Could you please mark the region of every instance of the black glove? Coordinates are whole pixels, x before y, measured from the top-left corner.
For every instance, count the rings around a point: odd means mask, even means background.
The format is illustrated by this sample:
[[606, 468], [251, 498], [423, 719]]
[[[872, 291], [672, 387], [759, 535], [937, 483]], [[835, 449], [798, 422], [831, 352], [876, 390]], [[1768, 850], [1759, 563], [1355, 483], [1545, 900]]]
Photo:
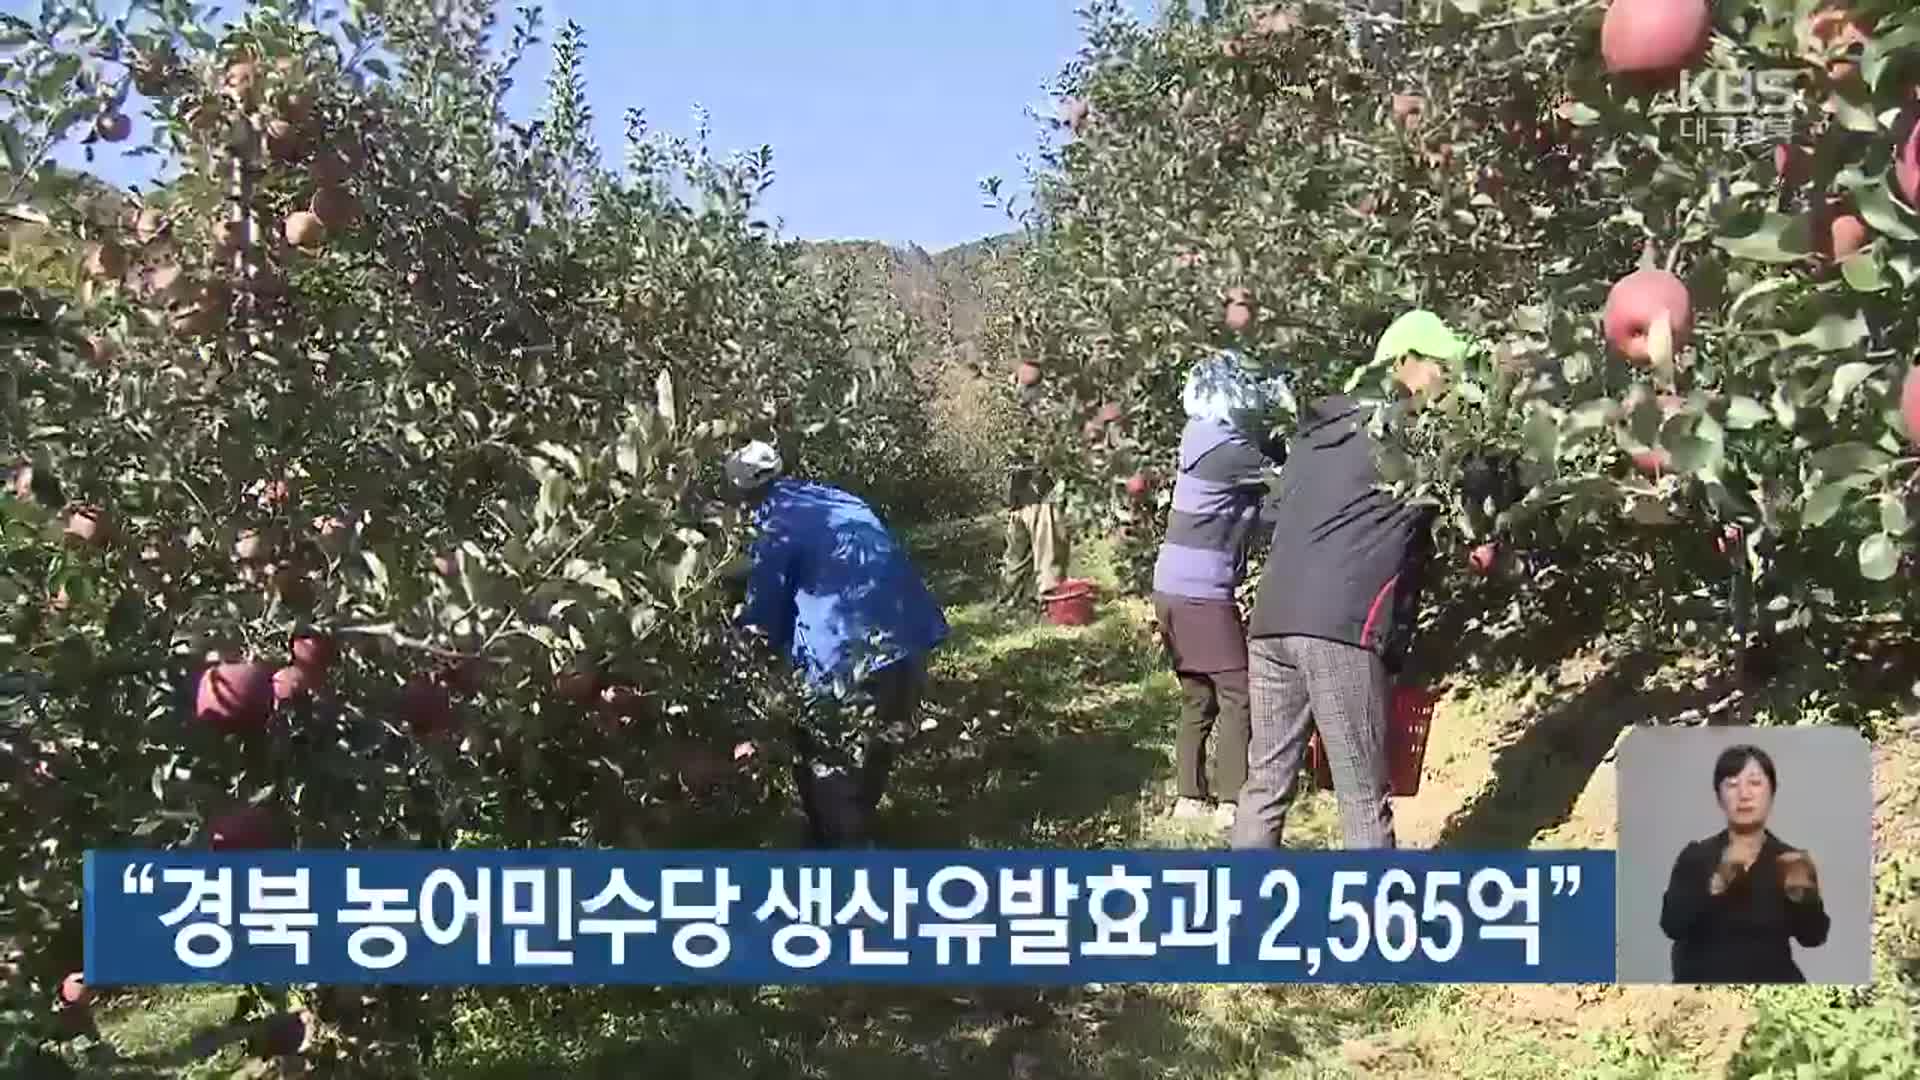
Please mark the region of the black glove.
[[1490, 500], [1497, 515], [1519, 501], [1525, 493], [1521, 483], [1516, 459], [1509, 455], [1479, 453], [1469, 457], [1464, 464], [1461, 485], [1469, 505], [1477, 508]]

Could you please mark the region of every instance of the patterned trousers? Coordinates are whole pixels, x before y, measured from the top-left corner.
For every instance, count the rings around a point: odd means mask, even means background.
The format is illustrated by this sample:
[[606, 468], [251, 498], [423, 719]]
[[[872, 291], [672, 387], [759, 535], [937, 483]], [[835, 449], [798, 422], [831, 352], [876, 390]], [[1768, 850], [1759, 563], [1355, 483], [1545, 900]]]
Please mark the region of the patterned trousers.
[[1348, 644], [1301, 636], [1252, 639], [1250, 645], [1251, 732], [1248, 779], [1240, 794], [1232, 834], [1234, 849], [1278, 848], [1313, 730], [1318, 729], [1334, 784], [1345, 848], [1352, 849], [1395, 847], [1387, 752], [1389, 680], [1381, 658], [1371, 650]]

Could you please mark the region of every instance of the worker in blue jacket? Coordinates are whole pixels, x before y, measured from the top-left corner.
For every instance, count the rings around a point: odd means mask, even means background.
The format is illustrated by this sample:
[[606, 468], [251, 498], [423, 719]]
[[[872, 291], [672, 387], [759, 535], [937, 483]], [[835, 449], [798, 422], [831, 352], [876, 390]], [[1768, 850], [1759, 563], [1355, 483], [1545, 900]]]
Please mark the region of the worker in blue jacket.
[[915, 717], [927, 678], [927, 657], [950, 633], [943, 613], [899, 541], [864, 500], [834, 487], [786, 477], [780, 454], [769, 444], [756, 441], [731, 454], [725, 463], [726, 479], [735, 492], [753, 505], [752, 518], [757, 534], [751, 548], [742, 626], [763, 635], [770, 647], [786, 656], [811, 690], [807, 718], [795, 726], [795, 780], [815, 845], [825, 847], [872, 846], [871, 825], [899, 745], [918, 728]]

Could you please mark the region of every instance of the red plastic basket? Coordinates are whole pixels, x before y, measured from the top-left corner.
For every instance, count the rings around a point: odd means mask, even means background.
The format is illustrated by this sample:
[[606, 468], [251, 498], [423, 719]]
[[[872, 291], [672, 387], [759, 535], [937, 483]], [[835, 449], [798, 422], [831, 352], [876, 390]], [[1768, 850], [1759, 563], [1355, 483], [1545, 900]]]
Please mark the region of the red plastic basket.
[[[1424, 770], [1424, 761], [1433, 711], [1439, 695], [1427, 689], [1413, 686], [1395, 687], [1390, 701], [1388, 723], [1388, 759], [1392, 794], [1396, 797], [1411, 797], [1418, 794]], [[1308, 761], [1318, 789], [1328, 791], [1334, 790], [1330, 768], [1317, 729], [1311, 736], [1308, 748]]]
[[1048, 592], [1043, 598], [1049, 622], [1062, 626], [1083, 626], [1093, 622], [1095, 614], [1095, 590], [1092, 582], [1079, 579], [1072, 579], [1061, 583]]

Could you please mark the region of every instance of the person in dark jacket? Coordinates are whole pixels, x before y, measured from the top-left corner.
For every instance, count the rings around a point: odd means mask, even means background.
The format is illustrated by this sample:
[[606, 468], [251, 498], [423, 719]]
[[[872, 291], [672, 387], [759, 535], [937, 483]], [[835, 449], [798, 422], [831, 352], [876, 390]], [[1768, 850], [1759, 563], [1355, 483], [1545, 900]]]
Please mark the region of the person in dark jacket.
[[1676, 858], [1662, 906], [1661, 927], [1672, 941], [1672, 979], [1681, 984], [1746, 984], [1807, 982], [1794, 957], [1791, 941], [1811, 949], [1825, 944], [1830, 928], [1811, 856], [1779, 840], [1767, 827], [1778, 782], [1775, 764], [1762, 749], [1738, 745], [1721, 753], [1713, 769], [1713, 789], [1728, 826], [1716, 835], [1687, 844]]
[[[1189, 419], [1182, 436], [1167, 530], [1155, 567], [1153, 600], [1159, 630], [1182, 688], [1183, 709], [1176, 741], [1177, 817], [1220, 815], [1230, 825], [1235, 800], [1246, 779], [1249, 727], [1246, 635], [1236, 593], [1245, 573], [1249, 545], [1258, 535], [1276, 453], [1267, 443], [1264, 422], [1281, 384], [1257, 381], [1240, 355], [1228, 351], [1195, 365], [1185, 386], [1184, 403]], [[1206, 767], [1209, 736], [1215, 753], [1212, 784]]]
[[[1270, 550], [1250, 617], [1249, 680], [1252, 716], [1248, 779], [1241, 792], [1231, 838], [1235, 848], [1278, 848], [1310, 736], [1317, 729], [1333, 779], [1346, 848], [1389, 848], [1395, 845], [1387, 750], [1390, 680], [1406, 660], [1437, 507], [1400, 499], [1383, 485], [1371, 423], [1381, 403], [1335, 393], [1305, 407], [1281, 474]], [[1470, 347], [1429, 312], [1417, 311], [1398, 319], [1379, 343], [1374, 365], [1397, 363], [1393, 381], [1414, 409], [1443, 393], [1446, 365], [1462, 359]]]

